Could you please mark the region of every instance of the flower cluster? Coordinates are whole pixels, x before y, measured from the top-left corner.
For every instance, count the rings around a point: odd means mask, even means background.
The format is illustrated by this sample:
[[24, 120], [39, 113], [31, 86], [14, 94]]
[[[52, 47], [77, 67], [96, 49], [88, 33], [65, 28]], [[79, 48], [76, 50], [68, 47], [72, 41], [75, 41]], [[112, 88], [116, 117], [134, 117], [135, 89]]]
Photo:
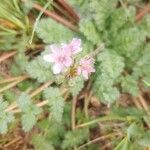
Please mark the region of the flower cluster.
[[[64, 43], [59, 46], [55, 45], [50, 45], [50, 53], [46, 55], [44, 55], [44, 60], [48, 62], [53, 63], [53, 73], [55, 74], [59, 74], [64, 72], [69, 68], [74, 65], [75, 61], [73, 56], [82, 51], [81, 44], [81, 40], [77, 38], [73, 38], [71, 42], [68, 44], [64, 44]], [[95, 72], [95, 69], [93, 67], [94, 60], [92, 58], [88, 57], [84, 57], [75, 66], [77, 66], [77, 75], [81, 75], [82, 74], [85, 79], [88, 79], [89, 75], [93, 72]]]

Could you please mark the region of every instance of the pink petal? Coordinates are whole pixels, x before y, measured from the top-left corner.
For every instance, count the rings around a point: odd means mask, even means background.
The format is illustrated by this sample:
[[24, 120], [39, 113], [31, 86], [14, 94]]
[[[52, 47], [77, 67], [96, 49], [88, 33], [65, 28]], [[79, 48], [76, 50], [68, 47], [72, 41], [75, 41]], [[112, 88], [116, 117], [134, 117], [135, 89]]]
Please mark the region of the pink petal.
[[59, 64], [55, 64], [53, 67], [53, 72], [54, 74], [58, 74], [62, 71], [63, 67]]
[[81, 71], [81, 67], [78, 67], [77, 72], [78, 75], [80, 75], [82, 70]]
[[73, 38], [71, 42], [71, 43], [74, 47], [79, 48], [81, 45], [81, 39], [75, 38]]
[[62, 46], [63, 52], [69, 56], [71, 56], [72, 52], [69, 46], [70, 45], [63, 44]]
[[46, 54], [48, 55], [44, 55], [43, 58], [45, 61], [50, 62], [54, 62], [54, 58], [52, 54]]
[[88, 77], [88, 72], [86, 71], [82, 71], [83, 76], [87, 81]]
[[75, 54], [83, 50], [82, 49], [80, 46], [81, 46], [81, 39], [76, 38], [72, 38], [74, 39], [72, 40], [70, 45], [72, 48], [72, 53]]
[[54, 44], [50, 45], [50, 48], [52, 52], [56, 54], [57, 53], [59, 53], [61, 48], [60, 48]]
[[71, 66], [73, 62], [71, 57], [67, 57], [66, 59], [65, 66], [67, 67]]

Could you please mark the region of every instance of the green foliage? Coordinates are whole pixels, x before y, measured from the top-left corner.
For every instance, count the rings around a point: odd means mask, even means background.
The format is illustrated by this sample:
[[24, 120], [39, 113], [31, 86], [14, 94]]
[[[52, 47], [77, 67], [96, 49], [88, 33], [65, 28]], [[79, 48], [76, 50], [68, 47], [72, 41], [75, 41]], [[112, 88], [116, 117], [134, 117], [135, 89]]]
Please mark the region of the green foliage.
[[[133, 28], [129, 28], [121, 31], [116, 38], [114, 38], [112, 42], [115, 47], [114, 47], [117, 51], [120, 54], [124, 56], [133, 60], [135, 59], [133, 58], [137, 58], [137, 54], [139, 54], [139, 50], [137, 53], [137, 50], [141, 45], [144, 41], [145, 39], [145, 32], [144, 32], [140, 30], [136, 27], [131, 27]], [[140, 38], [137, 38], [138, 37]]]
[[8, 112], [5, 111], [6, 107], [7, 109], [8, 104], [5, 100], [4, 102], [2, 96], [0, 96], [0, 133], [3, 134], [7, 132], [8, 130], [8, 124], [14, 120], [14, 118], [12, 114]]
[[28, 17], [25, 12], [23, 12], [20, 6], [20, 2], [16, 0], [11, 0], [13, 1], [7, 0], [5, 0], [0, 6], [0, 43], [0, 51], [5, 51], [9, 50], [20, 49], [22, 48], [21, 45], [22, 44], [26, 45], [28, 43], [26, 42], [25, 41], [25, 37], [27, 40], [27, 33], [29, 30], [29, 22]]
[[65, 149], [71, 148], [77, 145], [81, 144], [88, 139], [89, 135], [89, 130], [86, 128], [82, 129], [78, 129], [73, 131], [68, 132], [65, 136], [65, 138], [63, 142], [62, 148]]
[[139, 144], [145, 147], [149, 147], [150, 145], [150, 139], [149, 141], [150, 137], [150, 132], [148, 131], [147, 133], [146, 131], [142, 138], [138, 141]]
[[70, 84], [69, 89], [73, 96], [77, 96], [84, 86], [84, 82], [83, 78], [79, 77], [76, 77], [74, 78], [69, 81], [69, 86]]
[[94, 1], [90, 1], [89, 5], [92, 16], [99, 31], [103, 31], [106, 27], [105, 24], [106, 26], [106, 21], [108, 18], [112, 13], [117, 4], [117, 0], [110, 0], [112, 1], [106, 0], [96, 0]]
[[122, 80], [121, 84], [123, 92], [125, 92], [129, 93], [134, 96], [137, 96], [139, 92], [138, 83], [132, 76], [125, 76], [127, 77], [123, 77]]
[[36, 149], [37, 150], [54, 150], [54, 149], [51, 143], [42, 136], [38, 135], [32, 137], [32, 142], [34, 145]]
[[117, 147], [114, 148], [114, 150], [132, 150], [133, 149], [132, 145], [127, 138], [126, 136], [117, 146]]
[[38, 57], [38, 58], [32, 61], [27, 64], [26, 69], [27, 73], [33, 78], [38, 80], [38, 82], [43, 82], [41, 83], [51, 80], [53, 80], [54, 77], [53, 76], [52, 69], [51, 71], [51, 66], [47, 63], [44, 61], [42, 57]]
[[94, 90], [98, 97], [105, 103], [112, 103], [116, 100], [117, 100], [119, 96], [119, 92], [117, 88], [113, 87], [114, 82], [115, 84], [115, 79], [120, 76], [120, 75], [123, 70], [124, 66], [124, 62], [122, 57], [121, 57], [116, 53], [111, 50], [106, 50], [106, 48], [103, 52], [98, 55], [96, 64], [97, 70], [95, 77], [94, 84]]
[[61, 42], [63, 40], [64, 43], [64, 40], [69, 40], [73, 37], [73, 33], [68, 29], [63, 26], [64, 25], [59, 24], [51, 19], [41, 19], [36, 28], [36, 32], [41, 39], [46, 43], [50, 43], [48, 44], [55, 42]]
[[54, 144], [52, 145], [57, 147], [59, 146], [61, 147], [62, 140], [64, 137], [66, 131], [64, 126], [66, 125], [64, 124], [58, 124], [58, 123], [51, 120], [45, 119], [46, 120], [42, 120], [38, 125], [41, 131], [42, 130], [44, 134], [45, 132], [45, 136], [46, 140], [51, 141], [51, 143]]
[[21, 52], [19, 53], [15, 56], [15, 62], [12, 66], [11, 64], [11, 73], [16, 76], [18, 75], [18, 76], [26, 72], [25, 69], [25, 68], [28, 63], [28, 57], [24, 55], [26, 54], [22, 52]]
[[53, 120], [59, 123], [61, 122], [64, 109], [64, 100], [61, 95], [61, 93], [59, 89], [60, 88], [55, 88], [51, 87], [47, 89], [44, 91], [44, 97], [48, 100], [48, 104], [50, 107], [50, 113], [51, 111], [50, 118], [51, 116]]
[[18, 101], [17, 101], [20, 108], [23, 113], [21, 120], [22, 118], [22, 125], [24, 130], [27, 131], [31, 130], [36, 123], [37, 121], [37, 114], [38, 116], [41, 112], [41, 109], [34, 105], [34, 103], [33, 105], [31, 100], [29, 96], [30, 95], [25, 94], [27, 93], [22, 93], [18, 99]]
[[[119, 132], [119, 136], [108, 139], [112, 144], [114, 150], [140, 150], [150, 146], [150, 134], [147, 125], [150, 121], [149, 115], [146, 111], [140, 110], [134, 107], [122, 107], [122, 102], [116, 102], [121, 94], [128, 93], [135, 97], [139, 94], [139, 90], [145, 83], [149, 85], [150, 81], [150, 44], [148, 44], [150, 35], [150, 16], [148, 13], [140, 22], [135, 23], [136, 10], [137, 5], [144, 6], [143, 0], [69, 0], [67, 2], [73, 5], [80, 17], [80, 21], [78, 25], [79, 33], [75, 33], [59, 23], [51, 19], [47, 18], [42, 19], [37, 23], [35, 40], [33, 45], [29, 45], [30, 27], [26, 13], [33, 7], [34, 1], [30, 0], [29, 3], [23, 2], [23, 3], [18, 0], [6, 0], [0, 6], [0, 50], [18, 50], [17, 55], [11, 60], [12, 64], [8, 65], [9, 70], [8, 74], [16, 76], [24, 74], [30, 76], [28, 80], [20, 83], [13, 89], [4, 91], [3, 96], [6, 101], [0, 100], [0, 133], [7, 133], [8, 125], [13, 119], [13, 115], [5, 111], [8, 107], [7, 101], [12, 103], [21, 91], [30, 91], [37, 87], [41, 83], [46, 83], [48, 80], [53, 82], [52, 86], [37, 95], [35, 99], [46, 100], [44, 104], [49, 106], [43, 107], [44, 113], [44, 117], [37, 122], [41, 109], [35, 104], [33, 104], [31, 99], [28, 94], [22, 93], [18, 99], [18, 105], [21, 110], [20, 114], [23, 128], [27, 132], [37, 123], [38, 136], [34, 135], [32, 141], [36, 149], [42, 150], [57, 149], [64, 149], [69, 150], [86, 143], [87, 141], [92, 140], [99, 135], [96, 117], [100, 114], [109, 121], [103, 121], [102, 132], [106, 135], [112, 132], [112, 135]], [[92, 124], [90, 127], [71, 130], [71, 105], [73, 96], [79, 96], [80, 92], [86, 84], [82, 77], [68, 78], [62, 74], [57, 76], [52, 73], [52, 64], [45, 61], [42, 56], [49, 53], [49, 46], [37, 57], [33, 59], [32, 54], [38, 55], [40, 51], [31, 52], [31, 56], [27, 57], [33, 47], [37, 43], [41, 44], [42, 41], [47, 44], [58, 43], [63, 43], [68, 41], [77, 36], [82, 39], [82, 46], [83, 50], [80, 54], [75, 56], [75, 62], [78, 62], [83, 56], [91, 54], [103, 42], [106, 48], [94, 56], [96, 70], [89, 80], [92, 85], [92, 97], [88, 106], [88, 112], [89, 116], [85, 118], [86, 110], [85, 101], [81, 100], [77, 102], [75, 115], [76, 125], [82, 124], [87, 125]], [[94, 104], [93, 99], [97, 102], [96, 96], [102, 103], [109, 105], [115, 103], [108, 108], [111, 116], [105, 115], [105, 105], [100, 105], [100, 112]], [[94, 150], [99, 149], [99, 141], [97, 145], [95, 143], [91, 146], [85, 147], [85, 149]], [[68, 91], [64, 94], [68, 96], [66, 103], [62, 96], [64, 86]], [[38, 0], [38, 4], [46, 5], [47, 0]], [[34, 15], [38, 16], [37, 12], [31, 10], [30, 14]], [[121, 119], [116, 121], [115, 117]], [[9, 23], [6, 26], [2, 23]], [[96, 119], [90, 122], [91, 118]], [[107, 128], [110, 124], [112, 128]], [[0, 86], [5, 87], [3, 83]], [[66, 15], [65, 19], [69, 19]], [[14, 108], [14, 111], [19, 109]], [[49, 113], [49, 118], [46, 114]], [[121, 127], [116, 127], [117, 124]], [[58, 5], [54, 3], [55, 7]]]
[[80, 23], [80, 30], [86, 37], [86, 38], [94, 44], [99, 44], [101, 40], [98, 33], [97, 32], [97, 31], [94, 24], [91, 20], [82, 20]]
[[137, 62], [136, 63], [136, 64], [133, 69], [133, 75], [135, 78], [144, 77], [148, 79], [149, 81], [150, 77], [150, 44], [147, 44], [143, 51], [142, 52], [141, 56]]

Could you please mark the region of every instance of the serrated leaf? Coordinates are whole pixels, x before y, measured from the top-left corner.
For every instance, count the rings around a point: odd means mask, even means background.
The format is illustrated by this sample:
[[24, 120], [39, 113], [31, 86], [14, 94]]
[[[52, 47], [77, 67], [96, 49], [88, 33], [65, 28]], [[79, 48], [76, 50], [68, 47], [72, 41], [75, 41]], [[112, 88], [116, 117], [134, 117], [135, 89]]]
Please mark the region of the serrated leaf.
[[108, 104], [112, 103], [119, 98], [120, 93], [118, 89], [114, 87], [113, 88], [113, 83], [114, 85], [115, 81], [120, 75], [123, 70], [124, 66], [124, 62], [122, 57], [121, 57], [116, 53], [111, 50], [106, 50], [105, 48], [104, 52], [100, 53], [97, 58], [96, 66], [97, 70], [95, 76], [93, 87], [96, 94], [101, 101]]
[[51, 19], [41, 19], [38, 24], [36, 28], [36, 31], [39, 37], [46, 43], [61, 42], [63, 40], [64, 43], [64, 40], [70, 40], [73, 36], [73, 35], [72, 31], [68, 29], [62, 25], [56, 22]]
[[124, 66], [124, 62], [123, 58], [116, 53], [111, 50], [106, 50], [105, 48], [104, 52], [103, 52], [99, 54], [97, 59], [100, 64], [98, 67], [102, 74], [103, 73], [107, 75], [111, 78], [114, 79], [118, 77], [123, 70]]
[[72, 92], [73, 97], [74, 96], [78, 95], [80, 91], [81, 91], [84, 86], [84, 82], [83, 78], [79, 77], [76, 77], [72, 79], [69, 81], [70, 89], [69, 87], [71, 94]]
[[21, 119], [22, 121], [23, 130], [26, 131], [26, 132], [31, 130], [36, 123], [37, 121], [37, 117], [36, 119], [35, 115], [28, 113], [30, 114], [24, 113], [26, 114], [23, 114]]
[[139, 92], [138, 83], [132, 76], [125, 76], [127, 77], [123, 77], [122, 80], [121, 84], [123, 92], [126, 92], [132, 94], [133, 96], [137, 96]]
[[68, 148], [66, 149], [71, 149], [73, 147], [83, 143], [83, 142], [87, 140], [89, 136], [89, 132], [87, 128], [83, 128], [85, 129], [77, 129], [73, 131], [71, 131], [67, 133], [66, 132], [65, 138], [62, 145], [62, 148], [64, 149]]
[[100, 35], [99, 37], [100, 33], [99, 35], [98, 32], [95, 27], [93, 22], [90, 20], [84, 20], [80, 22], [80, 31], [83, 32], [83, 33], [89, 41], [90, 41], [94, 44], [99, 44], [101, 42]]
[[147, 44], [142, 52], [142, 53], [139, 59], [136, 63], [133, 69], [133, 76], [138, 79], [140, 77], [145, 77], [150, 80], [150, 44]]
[[98, 29], [100, 30], [98, 31], [103, 31], [105, 29], [105, 25], [106, 21], [113, 11], [117, 4], [117, 0], [110, 0], [112, 1], [106, 0], [93, 0], [95, 1], [90, 1], [89, 3], [90, 11], [96, 24]]
[[38, 135], [32, 137], [32, 141], [33, 145], [36, 147], [36, 150], [54, 150], [54, 148], [49, 140], [48, 141], [45, 137]]
[[5, 112], [6, 107], [7, 109], [8, 103], [2, 100], [4, 99], [0, 96], [0, 132], [1, 134], [5, 134], [8, 130], [8, 124], [14, 120], [14, 116], [10, 113], [9, 112]]
[[28, 64], [26, 67], [27, 73], [33, 78], [37, 79], [38, 81], [43, 83], [44, 82], [51, 80], [55, 79], [54, 78], [51, 68], [50, 64], [46, 63], [42, 57], [41, 57], [37, 58], [37, 59], [30, 62]]
[[21, 121], [22, 119], [22, 124], [24, 131], [27, 131], [31, 130], [36, 123], [37, 121], [37, 114], [38, 116], [41, 112], [42, 111], [41, 108], [37, 107], [36, 105], [32, 104], [31, 99], [28, 94], [24, 93], [22, 93], [18, 99], [18, 101], [17, 101], [19, 106], [23, 113], [22, 116]]
[[104, 103], [109, 104], [113, 103], [118, 100], [118, 99], [120, 95], [120, 93], [117, 88], [113, 87], [109, 86], [111, 87], [100, 86], [96, 88], [95, 86], [95, 88], [96, 94], [100, 100], [101, 101]]
[[61, 122], [64, 108], [64, 100], [61, 95], [61, 93], [58, 88], [55, 88], [51, 87], [47, 89], [44, 91], [44, 97], [48, 100], [48, 104], [50, 107], [50, 112], [53, 120], [54, 120], [59, 123]]

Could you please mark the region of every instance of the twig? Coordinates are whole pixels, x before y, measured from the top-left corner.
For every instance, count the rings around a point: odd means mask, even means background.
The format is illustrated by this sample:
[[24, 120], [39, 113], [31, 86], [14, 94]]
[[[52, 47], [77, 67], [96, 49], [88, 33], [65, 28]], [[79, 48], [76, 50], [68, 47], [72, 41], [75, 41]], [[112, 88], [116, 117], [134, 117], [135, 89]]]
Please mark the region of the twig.
[[12, 52], [7, 53], [1, 56], [0, 59], [0, 63], [5, 60], [13, 56], [17, 53], [16, 51], [12, 51]]
[[150, 11], [150, 5], [146, 5], [148, 6], [145, 6], [143, 10], [137, 14], [136, 19], [135, 17], [135, 22], [139, 22], [145, 14], [149, 13]]
[[[72, 130], [74, 130], [76, 125], [76, 117], [75, 119], [76, 107], [77, 97], [75, 97], [77, 96], [73, 97], [72, 104], [71, 119], [71, 126]], [[76, 146], [74, 146], [73, 149], [76, 150]]]
[[110, 147], [112, 143], [113, 142], [110, 142], [106, 144], [100, 149], [102, 150], [106, 150], [106, 148]]
[[[8, 108], [4, 111], [16, 114], [17, 113], [21, 112], [21, 109], [17, 108], [17, 103], [16, 102], [14, 103], [12, 104], [14, 105], [10, 105], [12, 106]], [[36, 104], [37, 107], [42, 107], [48, 104], [48, 100], [45, 100]], [[66, 92], [66, 88], [65, 90], [62, 90], [62, 95]], [[63, 98], [66, 100], [67, 98], [68, 97]]]
[[80, 19], [76, 12], [74, 11], [73, 7], [72, 7], [64, 0], [56, 0], [56, 2], [57, 2], [64, 7], [67, 12], [68, 12], [78, 23]]
[[84, 104], [84, 109], [86, 118], [88, 118], [88, 110], [89, 102], [92, 96], [92, 91], [90, 91], [90, 93], [85, 95]]
[[[48, 87], [48, 86], [52, 84], [52, 81], [50, 81], [46, 83], [41, 86], [30, 94], [29, 94], [31, 98], [38, 94]], [[8, 107], [5, 111], [9, 112], [17, 107], [17, 103], [15, 101], [13, 104]]]
[[0, 80], [0, 84], [2, 84], [14, 81], [19, 80], [25, 77], [26, 76], [20, 76], [16, 77], [12, 77], [5, 79]]
[[142, 108], [142, 107], [136, 97], [133, 97], [132, 100], [134, 104], [137, 108], [141, 110]]
[[[74, 31], [77, 32], [79, 32], [77, 27], [72, 24], [65, 19], [61, 17], [55, 13], [47, 10], [45, 10], [44, 13], [45, 14], [50, 17], [62, 24]], [[33, 6], [36, 10], [41, 11], [43, 10], [43, 7], [38, 4], [34, 4]]]
[[73, 97], [72, 103], [72, 107], [71, 118], [71, 122], [72, 130], [76, 129], [75, 128], [75, 117], [76, 107], [77, 97], [75, 97], [77, 96]]
[[103, 140], [107, 138], [112, 137], [112, 135], [115, 136], [119, 134], [114, 134], [110, 133], [112, 134], [105, 135], [97, 138], [86, 143], [77, 148], [77, 150], [83, 149], [83, 148], [87, 146], [95, 143], [101, 140]]
[[8, 143], [4, 145], [4, 148], [7, 148], [11, 145], [17, 142], [23, 138], [20, 137], [18, 137]]
[[[135, 97], [133, 98], [132, 99], [135, 105], [138, 109], [142, 110], [144, 108], [142, 107], [144, 105], [144, 106], [146, 105], [145, 102], [143, 102], [143, 99], [141, 99], [139, 104], [139, 101], [138, 101], [139, 97], [138, 98], [135, 98]], [[149, 129], [150, 128], [150, 125], [149, 122], [147, 122], [147, 120], [144, 119], [144, 120]], [[149, 110], [148, 110], [148, 114], [149, 114]], [[147, 110], [148, 108], [146, 108]], [[142, 103], [140, 104], [140, 103]], [[141, 105], [142, 104], [142, 106]], [[146, 107], [147, 107], [147, 106]]]
[[53, 7], [57, 10], [68, 19], [71, 19], [69, 20], [73, 23], [76, 23], [77, 25], [77, 22], [72, 16], [71, 17], [65, 9], [64, 11], [64, 7], [63, 9], [59, 4], [55, 3], [52, 3]]
[[9, 89], [15, 86], [19, 83], [28, 78], [27, 76], [24, 76], [18, 80], [11, 83], [4, 87], [0, 89], [0, 93], [4, 92], [4, 91]]
[[143, 97], [140, 95], [139, 94], [138, 98], [140, 102], [144, 109], [147, 113], [148, 114], [150, 115], [149, 109], [147, 104]]
[[[37, 107], [42, 107], [48, 104], [48, 100], [45, 100], [36, 104]], [[22, 112], [20, 111], [22, 110], [18, 108], [16, 109], [15, 109], [7, 111], [8, 112], [13, 113], [14, 114]]]
[[30, 96], [31, 98], [35, 96], [41, 92], [53, 83], [52, 81], [48, 81], [48, 82], [44, 84], [37, 89], [32, 92], [31, 92]]

